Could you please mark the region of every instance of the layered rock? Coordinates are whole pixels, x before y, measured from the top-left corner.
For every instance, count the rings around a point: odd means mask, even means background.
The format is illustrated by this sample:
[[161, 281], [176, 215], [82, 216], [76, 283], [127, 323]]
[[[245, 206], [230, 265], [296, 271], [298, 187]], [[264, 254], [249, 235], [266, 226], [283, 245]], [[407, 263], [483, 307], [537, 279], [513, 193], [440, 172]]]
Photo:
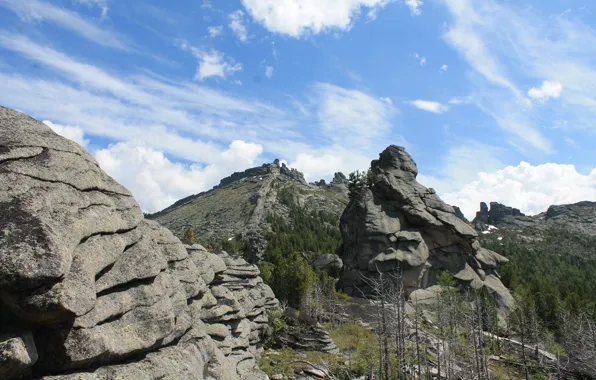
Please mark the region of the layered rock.
[[287, 325], [283, 330], [276, 338], [276, 343], [281, 347], [288, 347], [302, 351], [318, 351], [333, 354], [339, 354], [339, 350], [335, 343], [321, 324], [318, 323], [316, 319], [307, 317], [303, 314], [292, 308], [286, 308], [284, 311], [284, 318]]
[[263, 379], [267, 376], [257, 368], [254, 355], [267, 332], [267, 311], [278, 304], [269, 288], [261, 281], [257, 268], [240, 259], [208, 252], [201, 246], [184, 246], [170, 231], [153, 221], [144, 220], [141, 210], [129, 192], [101, 170], [94, 158], [76, 144], [57, 135], [45, 125], [18, 112], [0, 106], [0, 378], [9, 379], [30, 373], [37, 377], [52, 375], [57, 379], [99, 379], [110, 378], [143, 379], [172, 378]]
[[390, 146], [380, 154], [380, 158], [372, 162], [372, 185], [364, 188], [352, 198], [341, 218], [340, 225], [343, 242], [344, 271], [338, 285], [351, 295], [371, 294], [371, 290], [365, 279], [377, 277], [378, 272], [392, 272], [399, 268], [403, 274], [402, 279], [408, 293], [417, 288], [426, 288], [435, 284], [439, 273], [446, 270], [463, 284], [475, 289], [486, 288], [494, 297], [503, 316], [512, 305], [513, 299], [506, 287], [502, 284], [497, 271], [498, 265], [505, 263], [507, 259], [480, 246], [476, 230], [456, 216], [454, 208], [443, 202], [432, 189], [428, 189], [416, 181], [417, 167], [410, 155], [402, 147]]

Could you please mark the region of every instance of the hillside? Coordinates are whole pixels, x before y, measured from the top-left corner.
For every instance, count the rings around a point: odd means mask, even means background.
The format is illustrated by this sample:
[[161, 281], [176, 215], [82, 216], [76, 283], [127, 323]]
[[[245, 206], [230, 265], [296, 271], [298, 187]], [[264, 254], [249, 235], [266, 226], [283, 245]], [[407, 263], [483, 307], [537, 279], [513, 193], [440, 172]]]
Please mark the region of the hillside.
[[561, 323], [559, 314], [561, 310], [584, 311], [596, 311], [596, 285], [593, 280], [596, 276], [596, 202], [585, 201], [573, 204], [550, 206], [546, 211], [534, 216], [526, 216], [518, 210], [495, 202], [490, 202], [490, 208], [483, 202], [473, 223], [480, 232], [481, 242], [484, 246], [497, 252], [508, 258], [510, 262], [501, 269], [503, 283], [511, 290], [526, 291], [533, 295], [536, 309], [543, 323], [551, 329], [557, 330]]
[[[179, 238], [184, 238], [186, 231], [191, 228], [197, 240], [203, 244], [233, 250], [241, 248], [250, 262], [259, 262], [266, 253], [268, 243], [272, 238], [271, 232], [283, 230], [287, 226], [295, 226], [301, 222], [311, 225], [310, 231], [337, 229], [339, 218], [348, 201], [347, 188], [347, 180], [343, 174], [337, 172], [334, 179], [329, 185], [322, 181], [311, 184], [306, 182], [302, 173], [276, 160], [273, 163], [235, 173], [221, 180], [220, 184], [209, 191], [188, 197], [159, 212], [146, 216], [167, 227]], [[313, 246], [295, 247], [316, 250], [325, 249], [332, 252], [339, 244], [339, 233], [330, 232], [331, 236], [324, 237], [318, 236]], [[334, 240], [336, 244], [316, 245], [322, 240]]]

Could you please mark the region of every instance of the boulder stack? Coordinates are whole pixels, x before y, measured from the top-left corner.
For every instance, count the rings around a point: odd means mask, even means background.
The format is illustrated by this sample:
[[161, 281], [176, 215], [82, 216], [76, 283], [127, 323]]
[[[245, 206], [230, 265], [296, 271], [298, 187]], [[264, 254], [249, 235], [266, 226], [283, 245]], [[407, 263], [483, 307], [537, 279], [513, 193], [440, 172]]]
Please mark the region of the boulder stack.
[[257, 368], [254, 355], [268, 331], [267, 311], [278, 303], [269, 287], [262, 282], [256, 267], [224, 253], [214, 254], [197, 245], [185, 247], [172, 233], [155, 222], [146, 220], [130, 192], [103, 172], [93, 157], [76, 144], [55, 134], [49, 127], [19, 112], [0, 107], [0, 378], [9, 379], [30, 376], [55, 379], [155, 379], [162, 378], [191, 379], [265, 379], [266, 375]]
[[340, 227], [342, 233], [344, 270], [339, 282], [340, 288], [352, 295], [368, 295], [372, 292], [365, 279], [377, 277], [378, 272], [394, 272], [398, 269], [403, 273], [402, 280], [408, 293], [418, 288], [426, 288], [436, 284], [440, 271], [447, 271], [464, 285], [475, 289], [486, 288], [494, 297], [502, 315], [506, 314], [513, 302], [512, 296], [500, 280], [497, 267], [509, 260], [496, 253], [480, 247], [476, 230], [457, 216], [453, 207], [443, 202], [432, 189], [428, 189], [416, 181], [418, 170], [413, 158], [402, 147], [390, 146], [371, 164], [372, 178], [370, 185], [363, 187], [350, 201], [341, 218]]

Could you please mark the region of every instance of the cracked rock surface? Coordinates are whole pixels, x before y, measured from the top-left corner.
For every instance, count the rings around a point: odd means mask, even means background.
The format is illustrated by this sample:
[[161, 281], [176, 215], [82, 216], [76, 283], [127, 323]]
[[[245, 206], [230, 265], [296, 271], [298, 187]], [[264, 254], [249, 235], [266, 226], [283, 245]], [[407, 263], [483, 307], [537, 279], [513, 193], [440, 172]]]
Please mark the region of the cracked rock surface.
[[260, 277], [258, 268], [223, 252], [211, 253], [199, 245], [185, 246], [168, 230], [153, 221], [146, 220], [130, 192], [103, 172], [93, 157], [76, 144], [55, 134], [49, 127], [19, 112], [0, 107], [0, 379], [28, 377], [58, 379], [265, 379], [266, 375], [258, 369], [254, 358], [268, 332], [268, 310], [279, 305], [272, 292]]
[[344, 269], [338, 285], [351, 295], [370, 294], [371, 290], [363, 277], [374, 278], [378, 272], [392, 272], [401, 267], [403, 275], [402, 279], [408, 294], [418, 288], [427, 288], [437, 283], [438, 274], [445, 270], [463, 284], [474, 289], [486, 288], [495, 300], [501, 316], [505, 315], [514, 303], [509, 291], [501, 282], [497, 268], [508, 261], [505, 257], [481, 247], [475, 230], [458, 216], [455, 209], [442, 201], [433, 189], [426, 188], [415, 180], [419, 171], [414, 161], [404, 148], [392, 145], [382, 152], [378, 160], [371, 161], [373, 177], [372, 186], [363, 188], [349, 203], [340, 220], [344, 254]]

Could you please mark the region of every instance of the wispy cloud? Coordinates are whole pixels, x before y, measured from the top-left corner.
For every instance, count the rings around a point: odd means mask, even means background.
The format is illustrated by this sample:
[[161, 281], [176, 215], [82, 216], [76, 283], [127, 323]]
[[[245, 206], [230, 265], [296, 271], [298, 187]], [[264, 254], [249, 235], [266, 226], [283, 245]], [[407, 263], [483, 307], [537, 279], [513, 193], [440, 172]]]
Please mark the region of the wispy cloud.
[[84, 19], [76, 13], [53, 5], [46, 2], [35, 0], [0, 0], [0, 5], [11, 10], [16, 13], [24, 20], [33, 20], [41, 22], [50, 22], [64, 29], [74, 32], [80, 36], [95, 43], [112, 48], [129, 51], [130, 47], [122, 37], [115, 33], [107, 30], [105, 26], [101, 27], [90, 21]]
[[419, 55], [420, 54], [416, 52], [414, 55], [414, 56], [419, 62], [420, 66], [425, 66], [425, 65], [427, 61], [426, 57]]
[[449, 107], [446, 106], [440, 103], [435, 101], [419, 100], [415, 100], [410, 102], [410, 106], [411, 105], [421, 110], [433, 113], [438, 114], [448, 111]]
[[271, 78], [273, 76], [274, 68], [271, 66], [266, 66], [265, 69], [265, 74], [267, 78]]
[[209, 26], [207, 29], [210, 36], [210, 37], [214, 38], [222, 35], [223, 33], [223, 26], [219, 25], [221, 26]]
[[101, 17], [104, 18], [107, 16], [109, 8], [108, 5], [108, 1], [106, 0], [75, 0], [79, 3], [84, 4], [88, 6], [96, 6], [100, 8], [101, 13]]
[[195, 79], [201, 81], [211, 77], [218, 77], [224, 79], [236, 72], [242, 71], [242, 64], [235, 62], [233, 58], [227, 57], [222, 53], [214, 49], [206, 50], [189, 45], [186, 41], [181, 41], [179, 45], [181, 49], [191, 52], [198, 59], [198, 67], [195, 75]]
[[415, 16], [421, 15], [422, 12], [420, 8], [423, 4], [424, 3], [420, 0], [405, 0], [405, 4], [407, 5], [410, 10], [411, 14]]
[[342, 145], [359, 146], [364, 149], [368, 148], [375, 140], [387, 135], [392, 129], [392, 119], [398, 110], [393, 106], [370, 94], [354, 89], [348, 89], [327, 83], [316, 83], [314, 88], [319, 106], [318, 118], [322, 126], [323, 131], [329, 140], [338, 142], [341, 140]]
[[228, 25], [230, 28], [240, 41], [245, 42], [248, 38], [248, 33], [247, 29], [245, 25], [244, 16], [244, 12], [241, 10], [236, 10], [228, 15], [229, 21]]

